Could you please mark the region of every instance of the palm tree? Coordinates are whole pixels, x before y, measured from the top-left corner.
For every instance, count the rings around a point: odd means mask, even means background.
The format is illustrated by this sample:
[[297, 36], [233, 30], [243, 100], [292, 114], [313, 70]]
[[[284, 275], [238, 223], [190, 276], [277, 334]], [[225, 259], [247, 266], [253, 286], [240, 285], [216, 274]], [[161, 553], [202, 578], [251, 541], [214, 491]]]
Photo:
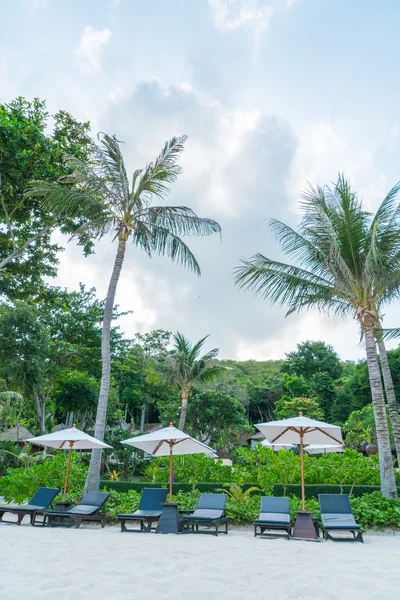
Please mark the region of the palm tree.
[[303, 217], [298, 232], [280, 221], [272, 220], [271, 227], [285, 253], [292, 257], [293, 265], [271, 260], [260, 254], [242, 262], [236, 270], [236, 283], [275, 303], [288, 306], [288, 315], [304, 308], [313, 308], [336, 315], [350, 315], [358, 321], [364, 335], [379, 452], [382, 494], [389, 498], [397, 496], [382, 383], [375, 339], [375, 331], [379, 326], [379, 315], [382, 305], [399, 297], [400, 271], [400, 249], [399, 214], [396, 198], [400, 185], [396, 185], [388, 194], [373, 217], [365, 211], [349, 183], [342, 175], [333, 188], [310, 188], [304, 193], [302, 207]]
[[[69, 218], [82, 222], [76, 232], [83, 242], [101, 238], [108, 233], [113, 233], [113, 239], [119, 242], [107, 294], [103, 320], [101, 353], [102, 357], [102, 377], [95, 424], [95, 437], [103, 441], [104, 436], [110, 381], [110, 331], [116, 290], [124, 259], [128, 240], [151, 256], [155, 254], [168, 257], [200, 275], [200, 268], [196, 259], [181, 237], [187, 235], [202, 236], [221, 231], [219, 224], [212, 220], [198, 217], [192, 210], [184, 206], [152, 206], [153, 199], [164, 200], [169, 190], [168, 184], [175, 181], [181, 170], [177, 163], [184, 148], [185, 136], [172, 138], [165, 146], [157, 158], [143, 169], [134, 171], [130, 186], [119, 142], [115, 136], [99, 134], [100, 143], [93, 146], [93, 159], [85, 163], [75, 157], [67, 156], [66, 161], [72, 172], [58, 182], [32, 181], [27, 194], [43, 198], [44, 207], [53, 212], [62, 222]], [[101, 451], [95, 450], [92, 454], [85, 489], [89, 491], [98, 489], [100, 480]]]
[[380, 363], [383, 379], [388, 409], [392, 425], [392, 429], [398, 463], [400, 466], [400, 418], [398, 404], [396, 398], [392, 376], [390, 369], [385, 343], [380, 328], [375, 331], [376, 342], [378, 346]]
[[219, 350], [215, 348], [202, 356], [200, 354], [205, 341], [210, 336], [206, 336], [193, 345], [190, 342], [185, 336], [178, 332], [173, 336], [174, 348], [168, 354], [165, 359], [165, 364], [161, 365], [160, 369], [168, 383], [180, 389], [181, 395], [181, 409], [179, 425], [179, 429], [184, 430], [186, 421], [189, 391], [193, 385], [203, 385], [211, 383], [218, 379], [226, 372], [226, 368], [214, 362]]

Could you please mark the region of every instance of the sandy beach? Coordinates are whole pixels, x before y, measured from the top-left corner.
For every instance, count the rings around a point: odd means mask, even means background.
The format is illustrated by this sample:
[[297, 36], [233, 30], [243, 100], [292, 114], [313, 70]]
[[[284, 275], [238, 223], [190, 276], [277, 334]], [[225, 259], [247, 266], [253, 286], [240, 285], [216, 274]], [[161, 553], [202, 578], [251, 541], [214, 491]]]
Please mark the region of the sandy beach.
[[80, 529], [43, 528], [2, 524], [0, 528], [1, 600], [20, 600], [27, 598], [34, 600], [114, 600], [139, 599], [175, 600], [180, 597], [189, 600], [216, 600], [220, 599], [241, 600], [398, 600], [400, 593], [400, 536], [365, 534], [365, 544], [341, 544], [330, 542], [313, 543], [282, 539], [262, 539], [253, 537], [251, 531], [232, 530], [228, 536], [190, 535], [156, 535], [120, 533], [118, 526], [99, 528], [84, 526]]

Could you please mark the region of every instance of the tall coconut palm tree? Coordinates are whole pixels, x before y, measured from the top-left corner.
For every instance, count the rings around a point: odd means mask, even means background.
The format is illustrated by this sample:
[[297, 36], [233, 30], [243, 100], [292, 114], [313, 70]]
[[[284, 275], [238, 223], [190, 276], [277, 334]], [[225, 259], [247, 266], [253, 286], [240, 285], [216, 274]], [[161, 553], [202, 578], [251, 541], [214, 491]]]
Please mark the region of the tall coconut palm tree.
[[[100, 134], [100, 143], [94, 145], [93, 158], [90, 162], [83, 162], [72, 156], [65, 158], [72, 173], [54, 184], [44, 181], [32, 181], [27, 194], [41, 197], [45, 208], [53, 212], [60, 220], [69, 219], [80, 220], [81, 224], [75, 233], [84, 241], [101, 238], [110, 232], [118, 245], [106, 299], [103, 321], [101, 354], [102, 358], [102, 377], [94, 433], [96, 438], [103, 441], [110, 383], [110, 332], [115, 296], [128, 241], [146, 252], [150, 257], [154, 254], [168, 257], [200, 275], [200, 268], [196, 259], [181, 237], [187, 235], [201, 236], [220, 232], [220, 226], [213, 220], [198, 217], [192, 210], [184, 206], [152, 206], [153, 199], [164, 200], [169, 190], [168, 184], [175, 181], [181, 170], [177, 163], [184, 148], [185, 136], [173, 138], [167, 142], [158, 157], [144, 168], [134, 171], [130, 186], [119, 142], [115, 136]], [[98, 490], [100, 479], [101, 451], [93, 450], [85, 490]]]
[[194, 385], [205, 385], [213, 382], [222, 376], [228, 370], [214, 361], [220, 349], [215, 348], [202, 356], [200, 354], [205, 341], [210, 336], [206, 336], [193, 345], [190, 342], [185, 336], [178, 332], [173, 337], [173, 343], [174, 347], [165, 358], [165, 362], [160, 368], [167, 382], [180, 390], [181, 394], [181, 409], [179, 425], [179, 429], [184, 430], [187, 415], [188, 399], [190, 388]]
[[379, 326], [380, 306], [399, 297], [400, 281], [400, 250], [399, 213], [396, 198], [400, 185], [395, 186], [389, 193], [373, 217], [365, 211], [349, 183], [342, 175], [333, 188], [309, 188], [303, 196], [302, 210], [303, 216], [298, 232], [280, 221], [272, 220], [271, 227], [284, 252], [292, 257], [293, 265], [271, 260], [260, 254], [243, 261], [236, 271], [236, 283], [275, 303], [289, 307], [287, 315], [305, 308], [313, 308], [336, 315], [350, 315], [358, 321], [364, 335], [379, 452], [382, 493], [387, 497], [397, 496], [382, 383], [374, 332]]
[[[379, 353], [379, 357], [382, 373], [388, 409], [392, 426], [393, 437], [395, 445], [398, 464], [400, 465], [400, 418], [399, 409], [396, 397], [385, 344], [384, 340], [384, 336], [381, 329], [377, 329], [375, 332]], [[397, 330], [388, 330], [394, 334]]]

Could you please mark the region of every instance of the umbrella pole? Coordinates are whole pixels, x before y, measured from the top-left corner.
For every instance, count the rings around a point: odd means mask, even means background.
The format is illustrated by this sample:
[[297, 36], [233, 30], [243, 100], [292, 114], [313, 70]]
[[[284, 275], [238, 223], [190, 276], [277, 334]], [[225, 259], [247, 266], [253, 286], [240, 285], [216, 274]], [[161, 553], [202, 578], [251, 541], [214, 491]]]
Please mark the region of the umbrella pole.
[[304, 451], [303, 432], [300, 428], [300, 452], [301, 474], [301, 479], [302, 501], [302, 509], [304, 512], [305, 508], [305, 493], [304, 472]]
[[64, 488], [63, 497], [63, 501], [65, 501], [67, 490], [68, 483], [68, 479], [70, 467], [71, 457], [73, 442], [70, 442], [70, 446], [68, 454], [67, 466], [66, 473]]
[[170, 491], [169, 493], [170, 495], [169, 500], [171, 504], [172, 502], [172, 475], [173, 465], [172, 461], [173, 451], [173, 446], [172, 442], [169, 442], [170, 450], [170, 471], [169, 482]]

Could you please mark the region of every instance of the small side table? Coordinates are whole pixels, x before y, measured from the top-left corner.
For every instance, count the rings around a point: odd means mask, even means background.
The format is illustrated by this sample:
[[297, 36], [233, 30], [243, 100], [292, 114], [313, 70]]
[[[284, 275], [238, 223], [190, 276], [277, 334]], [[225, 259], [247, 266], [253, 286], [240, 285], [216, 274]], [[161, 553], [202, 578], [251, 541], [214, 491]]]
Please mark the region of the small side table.
[[[51, 526], [55, 526], [60, 525], [68, 527], [68, 526], [72, 527], [74, 525], [74, 521], [67, 516], [63, 517], [64, 516], [53, 516]], [[64, 501], [55, 503], [54, 510], [60, 512], [65, 512], [74, 506], [73, 502]]]
[[315, 519], [311, 519], [312, 512], [300, 510], [299, 511], [295, 511], [297, 515], [295, 523], [293, 528], [292, 535], [292, 539], [301, 539], [311, 541], [319, 541], [319, 535], [317, 535], [317, 530], [315, 526]]
[[163, 509], [155, 531], [156, 534], [166, 534], [171, 533], [176, 534], [180, 533], [181, 528], [178, 507], [178, 505], [173, 503], [162, 503]]

